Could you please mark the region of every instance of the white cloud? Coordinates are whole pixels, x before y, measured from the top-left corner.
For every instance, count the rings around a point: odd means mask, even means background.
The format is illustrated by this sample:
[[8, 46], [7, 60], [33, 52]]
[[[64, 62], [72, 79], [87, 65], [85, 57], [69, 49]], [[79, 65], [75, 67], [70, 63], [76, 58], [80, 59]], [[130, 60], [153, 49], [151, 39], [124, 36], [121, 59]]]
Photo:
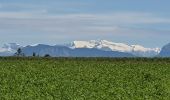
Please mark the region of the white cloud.
[[50, 14], [47, 9], [43, 9], [39, 10], [36, 10], [24, 12], [0, 12], [0, 18], [9, 18], [13, 19], [17, 18], [28, 19], [28, 18], [33, 19], [64, 19], [62, 20], [66, 19], [66, 20], [70, 19], [75, 20], [79, 20], [100, 21], [104, 21], [108, 22], [109, 21], [113, 22], [126, 23], [144, 23], [170, 23], [170, 18], [165, 18], [159, 17], [153, 14], [147, 13], [139, 13], [133, 12], [135, 13], [129, 12], [130, 13], [124, 12], [120, 13], [104, 14], [80, 14], [82, 13], [76, 14]]
[[38, 12], [34, 11], [30, 12], [0, 12], [0, 29], [3, 30], [9, 29], [15, 31], [26, 30], [40, 32], [44, 32], [49, 33], [47, 32], [56, 33], [63, 33], [68, 34], [83, 33], [87, 32], [88, 33], [98, 33], [96, 34], [103, 33], [103, 34], [110, 33], [114, 33], [118, 30], [125, 29], [129, 27], [124, 27], [122, 26], [127, 26], [139, 25], [144, 24], [142, 25], [149, 24], [170, 24], [170, 19], [166, 18], [157, 17], [151, 14], [147, 13], [124, 13], [104, 14], [64, 14], [56, 15], [48, 14], [46, 10], [42, 10], [42, 12]]
[[40, 40], [42, 41], [47, 38], [55, 40], [56, 39], [67, 39], [71, 38], [78, 39], [85, 39], [104, 38], [102, 39], [117, 37], [124, 37], [128, 38], [132, 37], [136, 39], [140, 39], [139, 38], [143, 39], [156, 34], [159, 34], [158, 37], [162, 34], [169, 34], [170, 32], [169, 30], [164, 30], [160, 31], [155, 28], [154, 30], [152, 29], [145, 29], [141, 27], [135, 28], [132, 27], [135, 25], [142, 25], [165, 24], [170, 24], [170, 20], [169, 18], [165, 18], [159, 17], [153, 14], [147, 13], [135, 13], [129, 12], [131, 13], [127, 13], [121, 12], [123, 13], [101, 14], [51, 14], [46, 11], [45, 9], [40, 11], [18, 12], [0, 12], [0, 35], [3, 35], [7, 37], [15, 38], [19, 37], [19, 39], [23, 37], [26, 41], [26, 38], [31, 39], [43, 38]]

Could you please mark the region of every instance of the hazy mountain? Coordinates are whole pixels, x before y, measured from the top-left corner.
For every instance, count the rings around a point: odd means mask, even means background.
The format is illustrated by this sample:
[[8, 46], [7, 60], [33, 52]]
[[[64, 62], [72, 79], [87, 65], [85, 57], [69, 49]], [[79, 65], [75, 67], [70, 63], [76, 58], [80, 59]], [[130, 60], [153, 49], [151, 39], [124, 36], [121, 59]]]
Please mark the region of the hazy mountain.
[[166, 45], [162, 48], [162, 49], [159, 55], [159, 56], [164, 57], [170, 57], [170, 43]]
[[0, 48], [0, 56], [11, 56], [16, 52], [18, 48], [22, 48], [23, 47], [18, 44], [14, 43], [7, 43], [9, 44], [4, 44], [2, 48]]
[[2, 48], [9, 50], [9, 51], [14, 50], [18, 50], [16, 49], [21, 48], [23, 47], [18, 44], [14, 43], [7, 43], [9, 44], [4, 44], [4, 46]]
[[89, 49], [91, 48], [79, 48], [71, 49], [65, 46], [52, 46], [40, 44], [39, 45], [31, 46], [27, 46], [22, 48], [22, 49], [26, 56], [32, 56], [32, 55], [34, 51], [37, 55], [41, 56], [45, 56], [43, 55], [48, 54], [54, 57], [133, 57], [133, 55], [131, 54], [121, 52], [111, 51], [104, 51], [97, 49], [93, 48]]
[[95, 41], [97, 40], [93, 40], [89, 41], [73, 41], [73, 42], [66, 45], [56, 45], [52, 46], [43, 44], [31, 45], [26, 46], [22, 46], [18, 44], [14, 43], [4, 44], [5, 45], [1, 48], [0, 49], [0, 56], [11, 56], [16, 52], [18, 48], [22, 48], [23, 52], [28, 56], [32, 56], [32, 55], [34, 51], [37, 55], [44, 56], [45, 54], [49, 54], [52, 56], [62, 56], [66, 57], [71, 56], [76, 57], [74, 56], [81, 57], [103, 57], [129, 57], [133, 56], [144, 57], [150, 57], [157, 56], [159, 53], [161, 54], [165, 52], [166, 51], [162, 50], [161, 53], [159, 48], [146, 48], [140, 45], [129, 45], [125, 43], [118, 43], [112, 42], [105, 40], [101, 40]]

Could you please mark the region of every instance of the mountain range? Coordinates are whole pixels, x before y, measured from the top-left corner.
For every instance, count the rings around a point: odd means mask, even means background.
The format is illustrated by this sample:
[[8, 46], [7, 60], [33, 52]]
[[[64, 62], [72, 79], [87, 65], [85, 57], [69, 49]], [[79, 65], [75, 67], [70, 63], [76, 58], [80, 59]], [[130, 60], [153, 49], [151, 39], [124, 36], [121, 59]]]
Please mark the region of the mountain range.
[[153, 57], [157, 56], [168, 57], [170, 56], [170, 44], [164, 46], [162, 49], [158, 48], [146, 48], [140, 45], [129, 45], [125, 43], [118, 43], [112, 42], [105, 40], [91, 40], [89, 41], [74, 41], [70, 43], [62, 45], [48, 45], [42, 44], [32, 45], [22, 46], [18, 44], [14, 43], [4, 44], [5, 45], [1, 48], [0, 49], [0, 56], [11, 56], [16, 52], [18, 48], [21, 48], [23, 52], [26, 56], [32, 56], [33, 52], [40, 56], [45, 56], [43, 55], [48, 54], [54, 57]]

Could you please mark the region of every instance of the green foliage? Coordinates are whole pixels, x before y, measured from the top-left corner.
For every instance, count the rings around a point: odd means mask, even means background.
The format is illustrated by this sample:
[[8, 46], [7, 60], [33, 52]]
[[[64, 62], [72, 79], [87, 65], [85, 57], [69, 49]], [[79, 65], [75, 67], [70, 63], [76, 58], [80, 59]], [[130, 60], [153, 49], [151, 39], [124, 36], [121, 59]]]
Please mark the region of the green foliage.
[[36, 57], [36, 53], [34, 51], [32, 56], [35, 57]]
[[37, 57], [29, 58], [23, 58], [9, 57], [7, 58], [0, 58], [0, 99], [3, 100], [25, 100], [63, 100], [170, 100], [170, 58], [153, 58], [149, 59], [145, 58], [92, 58], [35, 58]]
[[25, 56], [24, 52], [23, 54], [21, 48], [18, 48], [16, 53], [13, 55], [19, 57], [24, 57]]
[[48, 54], [45, 54], [44, 57], [52, 57]]

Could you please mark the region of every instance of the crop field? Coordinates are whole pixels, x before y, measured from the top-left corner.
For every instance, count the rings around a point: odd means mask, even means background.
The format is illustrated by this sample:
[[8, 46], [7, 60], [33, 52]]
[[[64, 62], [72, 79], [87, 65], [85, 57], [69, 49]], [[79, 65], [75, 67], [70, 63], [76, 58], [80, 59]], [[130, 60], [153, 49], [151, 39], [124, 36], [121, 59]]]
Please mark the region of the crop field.
[[3, 56], [0, 60], [0, 100], [170, 100], [170, 58], [149, 58], [151, 59], [143, 58], [19, 58], [9, 57], [3, 58]]

